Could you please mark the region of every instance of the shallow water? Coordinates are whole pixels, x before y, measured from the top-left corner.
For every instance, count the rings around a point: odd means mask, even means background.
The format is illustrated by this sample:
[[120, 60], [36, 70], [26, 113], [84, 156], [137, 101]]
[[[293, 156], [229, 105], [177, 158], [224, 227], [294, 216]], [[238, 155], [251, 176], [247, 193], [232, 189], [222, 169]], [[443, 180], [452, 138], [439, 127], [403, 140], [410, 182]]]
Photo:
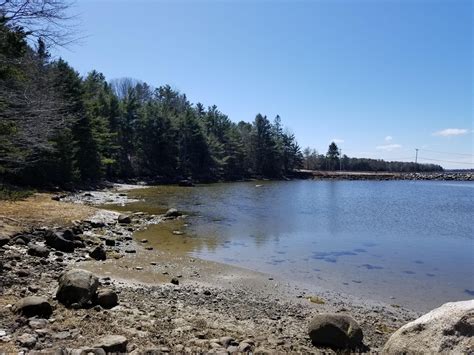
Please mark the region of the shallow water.
[[[366, 298], [405, 306], [419, 310], [426, 310], [445, 302], [472, 298], [474, 294], [474, 226], [473, 222], [474, 200], [474, 183], [465, 182], [387, 181], [290, 181], [286, 182], [253, 182], [204, 185], [192, 188], [167, 186], [131, 191], [130, 196], [141, 198], [140, 202], [127, 205], [125, 209], [158, 213], [175, 206], [191, 215], [183, 222], [167, 222], [136, 234], [138, 239], [145, 238], [162, 249], [241, 266], [260, 271], [277, 274], [286, 279], [305, 283], [311, 289], [330, 289]], [[176, 230], [185, 232], [185, 235], [173, 235]]]

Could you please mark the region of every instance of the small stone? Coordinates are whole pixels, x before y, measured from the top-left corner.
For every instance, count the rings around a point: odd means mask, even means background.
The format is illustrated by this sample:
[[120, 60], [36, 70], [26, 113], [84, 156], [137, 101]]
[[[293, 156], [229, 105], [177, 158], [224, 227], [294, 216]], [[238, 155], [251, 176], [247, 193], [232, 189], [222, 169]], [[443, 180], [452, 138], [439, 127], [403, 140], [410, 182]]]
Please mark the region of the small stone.
[[105, 238], [105, 245], [108, 246], [114, 246], [116, 245], [116, 241], [112, 239], [107, 238], [106, 240]]
[[224, 336], [219, 339], [219, 343], [224, 347], [226, 348], [232, 343], [235, 341], [234, 338], [233, 338], [229, 336]]
[[141, 243], [148, 243], [148, 240], [147, 239], [143, 239], [142, 238]]
[[48, 248], [35, 244], [30, 244], [27, 253], [32, 256], [40, 257], [44, 258], [48, 257], [50, 252]]
[[97, 341], [93, 347], [97, 348], [101, 348], [107, 353], [123, 353], [127, 352], [127, 345], [128, 341], [126, 337], [119, 335], [108, 335], [101, 338]]
[[172, 278], [170, 282], [175, 285], [179, 285], [179, 280], [176, 278]]
[[172, 234], [177, 235], [183, 235], [184, 233], [184, 232], [176, 230], [175, 229], [172, 233]]
[[100, 245], [96, 247], [91, 251], [89, 252], [89, 256], [94, 259], [99, 261], [103, 261], [106, 260], [106, 252], [102, 245]]
[[315, 316], [311, 321], [308, 329], [309, 335], [314, 345], [321, 346], [327, 346], [335, 348], [353, 348], [361, 344], [363, 339], [363, 335], [362, 330], [359, 325], [351, 316], [342, 314], [332, 313], [323, 313]]
[[118, 296], [113, 290], [109, 289], [103, 289], [98, 291], [97, 296], [97, 304], [104, 308], [108, 309], [114, 307], [118, 304]]
[[164, 217], [177, 217], [182, 215], [182, 213], [178, 211], [178, 210], [174, 208], [170, 208], [164, 215]]
[[30, 296], [22, 299], [15, 304], [13, 308], [14, 312], [24, 315], [26, 317], [33, 317], [35, 316], [47, 318], [52, 314], [52, 308], [49, 302], [44, 298], [36, 296]]
[[143, 270], [143, 267], [139, 266], [136, 266], [135, 269], [138, 270]]
[[29, 326], [33, 329], [41, 329], [45, 328], [48, 324], [49, 323], [47, 319], [39, 318], [41, 319], [39, 319], [34, 318], [29, 321]]
[[122, 214], [118, 216], [118, 222], [122, 224], [130, 224], [132, 221], [130, 216], [128, 215]]
[[153, 247], [149, 246], [148, 245], [145, 249], [150, 251], [154, 249]]
[[239, 347], [234, 345], [232, 345], [227, 348], [227, 352], [232, 354], [233, 353], [239, 352]]
[[250, 344], [243, 342], [241, 342], [238, 347], [238, 352], [247, 352], [251, 351], [252, 347]]
[[30, 348], [34, 347], [37, 341], [37, 337], [33, 335], [27, 333], [23, 333], [25, 334], [20, 335], [17, 339], [20, 345], [25, 347]]
[[136, 250], [134, 249], [127, 249], [126, 248], [125, 253], [136, 253]]

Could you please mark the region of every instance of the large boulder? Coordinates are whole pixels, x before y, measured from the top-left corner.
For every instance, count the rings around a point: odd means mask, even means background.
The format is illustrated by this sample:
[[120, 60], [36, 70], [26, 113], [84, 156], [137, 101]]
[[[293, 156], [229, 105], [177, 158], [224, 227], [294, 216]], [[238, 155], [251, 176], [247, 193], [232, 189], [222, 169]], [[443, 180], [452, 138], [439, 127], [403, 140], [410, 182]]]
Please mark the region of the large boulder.
[[448, 353], [465, 354], [474, 352], [474, 300], [455, 302], [447, 303], [438, 308], [403, 326], [394, 333], [389, 339], [383, 348], [383, 352], [392, 354], [407, 353]]
[[119, 335], [108, 335], [99, 339], [93, 347], [96, 348], [101, 348], [107, 353], [123, 353], [127, 352], [127, 344], [128, 342], [126, 337]]
[[362, 345], [363, 337], [363, 332], [359, 325], [351, 316], [343, 314], [337, 314], [323, 313], [315, 316], [311, 321], [309, 325], [308, 332], [313, 344], [317, 346], [324, 346], [341, 349], [344, 348], [353, 348]]
[[83, 307], [96, 298], [96, 294], [99, 283], [99, 281], [97, 277], [88, 271], [79, 269], [73, 269], [63, 274], [59, 280], [59, 286], [56, 295], [57, 300], [66, 306], [70, 306], [76, 304]]
[[13, 307], [13, 311], [22, 315], [26, 317], [34, 317], [36, 316], [42, 318], [48, 318], [52, 313], [52, 308], [49, 302], [44, 298], [36, 296], [31, 296], [20, 299]]
[[71, 237], [69, 233], [57, 232], [53, 232], [49, 231], [45, 236], [45, 240], [47, 245], [57, 250], [64, 252], [74, 252], [75, 246], [73, 239], [67, 239]]

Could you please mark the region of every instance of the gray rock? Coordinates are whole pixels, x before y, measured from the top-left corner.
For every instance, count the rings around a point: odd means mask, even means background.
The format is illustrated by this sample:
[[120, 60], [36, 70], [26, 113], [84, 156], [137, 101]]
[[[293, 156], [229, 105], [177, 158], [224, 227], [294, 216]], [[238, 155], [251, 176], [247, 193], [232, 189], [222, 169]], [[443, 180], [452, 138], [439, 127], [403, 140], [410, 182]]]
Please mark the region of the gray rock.
[[70, 353], [70, 355], [88, 355], [92, 354], [97, 355], [106, 355], [106, 352], [101, 348], [85, 347], [81, 347], [83, 348], [76, 349], [72, 349]]
[[352, 348], [362, 344], [363, 336], [362, 330], [356, 321], [351, 316], [342, 314], [335, 314], [323, 313], [315, 316], [310, 322], [308, 330], [309, 335], [314, 345], [319, 346], [326, 346], [336, 348]]
[[176, 278], [172, 278], [170, 282], [175, 285], [179, 285], [179, 280]]
[[130, 216], [128, 215], [122, 214], [118, 216], [118, 222], [122, 224], [130, 224], [132, 221]]
[[67, 306], [71, 306], [73, 304], [78, 304], [79, 306], [83, 306], [92, 301], [95, 297], [99, 282], [97, 277], [91, 273], [87, 271], [79, 269], [74, 269], [67, 272], [62, 275], [59, 280], [59, 286], [56, 294], [57, 300]]
[[68, 240], [68, 239], [64, 237], [63, 233], [59, 232], [50, 232], [45, 235], [46, 244], [52, 248], [64, 252], [73, 252], [75, 248], [75, 245], [73, 240]]
[[25, 333], [24, 333], [17, 338], [18, 343], [22, 346], [29, 348], [30, 348], [34, 347], [37, 341], [37, 337], [31, 334]]
[[127, 350], [127, 345], [128, 341], [126, 337], [119, 335], [108, 335], [99, 339], [93, 347], [96, 348], [101, 348], [107, 353], [125, 353]]
[[101, 244], [90, 251], [89, 254], [90, 257], [96, 260], [102, 261], [106, 260], [106, 252], [103, 246]]
[[44, 298], [36, 296], [30, 296], [23, 298], [16, 303], [13, 307], [14, 312], [22, 315], [26, 317], [33, 317], [35, 316], [43, 318], [48, 318], [52, 313], [52, 308], [50, 303]]
[[178, 210], [174, 208], [170, 208], [164, 215], [164, 217], [177, 217], [182, 215], [182, 213], [178, 211]]
[[113, 290], [109, 289], [103, 289], [98, 291], [97, 296], [97, 301], [96, 299], [97, 304], [104, 308], [108, 309], [113, 307], [117, 305], [118, 303], [118, 296]]
[[238, 347], [238, 352], [248, 352], [252, 350], [252, 346], [250, 344], [243, 342], [241, 342]]
[[227, 348], [227, 347], [235, 342], [234, 338], [233, 338], [229, 336], [224, 336], [219, 339], [219, 343], [224, 347]]
[[239, 352], [239, 347], [234, 345], [232, 345], [227, 348], [227, 352], [232, 353], [230, 354], [235, 353]]
[[383, 352], [391, 354], [412, 353], [454, 353], [458, 354], [474, 352], [474, 300], [455, 302], [447, 303], [437, 308], [415, 320], [403, 326], [392, 335], [383, 348]]
[[116, 241], [112, 239], [107, 238], [106, 240], [105, 238], [105, 245], [110, 246], [114, 246], [116, 245]]
[[34, 318], [29, 321], [29, 326], [33, 329], [41, 329], [45, 328], [48, 324], [48, 320], [46, 319], [41, 318], [39, 319]]
[[9, 243], [11, 238], [9, 236], [0, 234], [0, 247]]
[[39, 257], [45, 258], [48, 257], [50, 252], [48, 248], [46, 247], [35, 244], [30, 244], [27, 252], [29, 255]]

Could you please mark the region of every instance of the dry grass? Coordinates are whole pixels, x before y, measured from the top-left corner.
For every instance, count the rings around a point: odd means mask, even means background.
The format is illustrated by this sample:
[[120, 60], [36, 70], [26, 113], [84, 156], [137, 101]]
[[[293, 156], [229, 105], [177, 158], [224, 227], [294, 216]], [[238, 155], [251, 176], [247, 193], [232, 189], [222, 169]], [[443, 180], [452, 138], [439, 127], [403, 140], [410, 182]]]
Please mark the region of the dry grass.
[[0, 201], [0, 231], [9, 234], [33, 227], [38, 227], [42, 226], [51, 227], [70, 225], [73, 220], [79, 220], [84, 219], [92, 215], [96, 211], [93, 207], [51, 200], [52, 194], [44, 193], [37, 193], [25, 199], [17, 201]]

